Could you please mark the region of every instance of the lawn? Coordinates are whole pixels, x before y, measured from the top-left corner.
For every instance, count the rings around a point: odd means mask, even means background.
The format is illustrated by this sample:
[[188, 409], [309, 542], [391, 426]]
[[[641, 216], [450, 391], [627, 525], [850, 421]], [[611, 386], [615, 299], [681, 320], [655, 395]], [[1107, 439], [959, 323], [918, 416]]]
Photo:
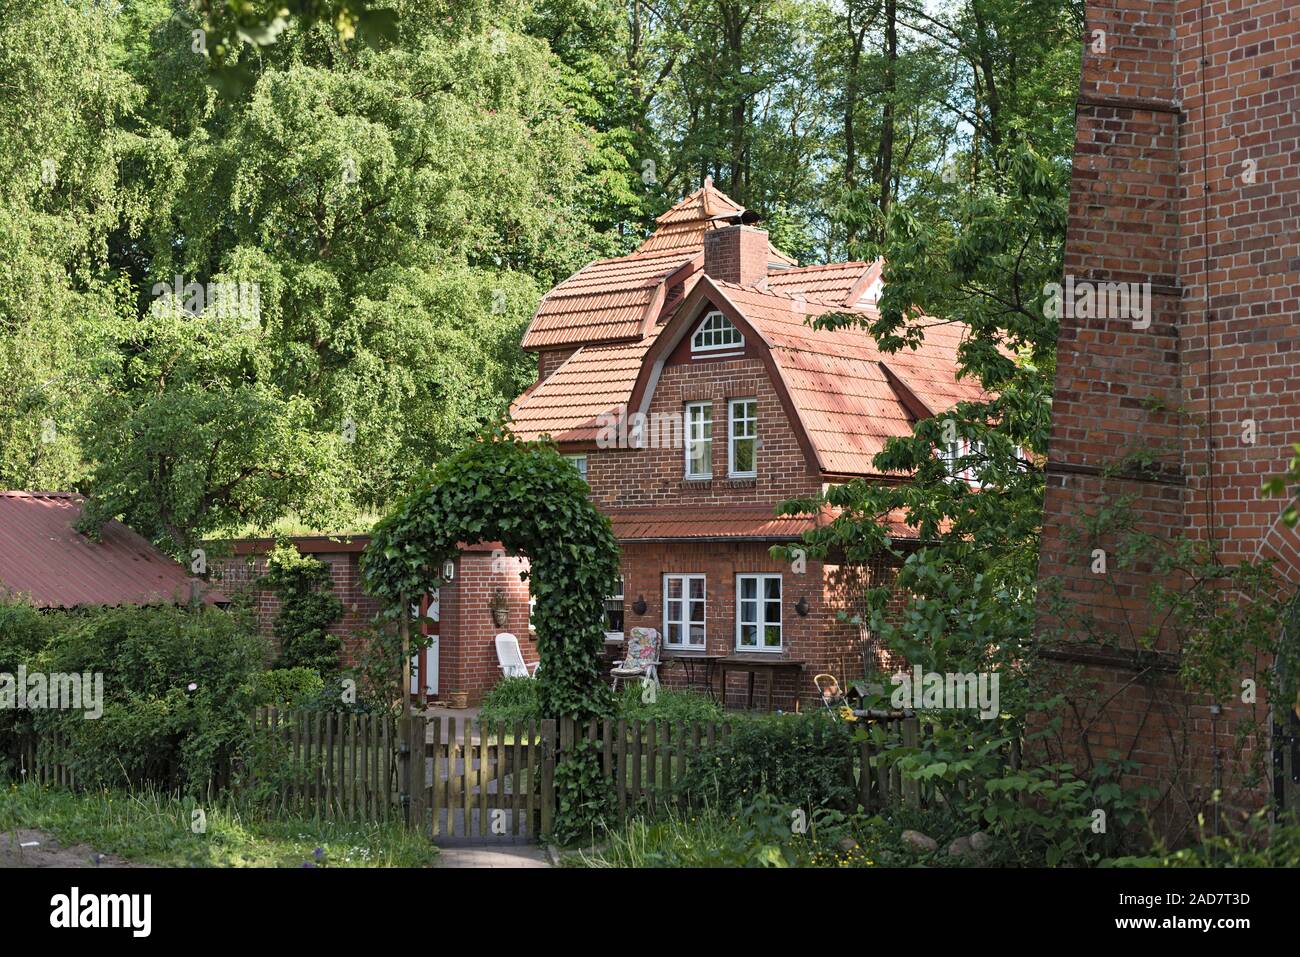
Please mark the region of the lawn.
[[78, 793], [26, 783], [0, 791], [0, 833], [32, 828], [49, 831], [65, 845], [85, 844], [99, 852], [115, 854], [134, 863], [162, 866], [235, 867], [420, 867], [434, 864], [438, 850], [425, 838], [394, 822], [385, 824], [339, 821], [319, 821], [310, 817], [223, 806], [203, 807], [202, 832], [194, 833], [194, 811], [201, 807], [190, 800], [152, 792], [105, 791]]

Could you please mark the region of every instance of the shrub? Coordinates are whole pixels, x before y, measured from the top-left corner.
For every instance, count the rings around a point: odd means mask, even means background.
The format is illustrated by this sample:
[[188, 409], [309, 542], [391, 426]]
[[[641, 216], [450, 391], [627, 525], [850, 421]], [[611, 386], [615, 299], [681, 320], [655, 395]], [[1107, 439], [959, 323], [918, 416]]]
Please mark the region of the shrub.
[[1215, 867], [1234, 868], [1257, 867], [1300, 868], [1300, 823], [1274, 824], [1270, 819], [1270, 811], [1266, 808], [1252, 815], [1241, 828], [1230, 827], [1221, 835], [1207, 834], [1204, 818], [1199, 820], [1200, 832], [1198, 844], [1174, 851], [1158, 845], [1151, 855], [1122, 857], [1103, 862], [1102, 866], [1156, 868], [1196, 868]]
[[264, 671], [257, 676], [253, 684], [253, 696], [259, 705], [283, 708], [302, 708], [313, 704], [319, 699], [326, 685], [318, 673], [307, 666]]
[[520, 677], [505, 677], [485, 697], [481, 705], [480, 718], [489, 721], [520, 722], [540, 719], [540, 704], [536, 679]]
[[44, 647], [26, 657], [28, 672], [97, 673], [103, 676], [103, 713], [97, 720], [87, 720], [83, 711], [40, 710], [16, 712], [20, 720], [43, 736], [57, 732], [67, 743], [61, 754], [81, 785], [126, 785], [150, 782], [164, 788], [201, 792], [217, 776], [234, 768], [250, 737], [254, 681], [264, 659], [265, 645], [246, 615], [209, 608], [199, 609], [122, 607], [52, 617], [53, 631]]
[[[723, 709], [698, 692], [658, 688], [653, 701], [647, 701], [641, 684], [634, 684], [624, 689], [615, 699], [616, 718], [647, 721], [654, 719], [676, 722], [717, 721], [723, 718]], [[542, 719], [536, 680], [527, 678], [504, 678], [484, 697], [479, 715], [485, 720], [508, 722]]]
[[329, 567], [318, 560], [301, 554], [291, 545], [273, 549], [268, 558], [268, 569], [260, 583], [269, 586], [281, 603], [273, 627], [273, 632], [279, 644], [279, 654], [275, 664], [278, 670], [305, 666], [323, 675], [334, 674], [339, 668], [340, 639], [327, 630], [343, 614], [342, 602], [332, 593]]
[[616, 702], [617, 717], [629, 720], [648, 720], [655, 719], [688, 722], [720, 721], [723, 717], [723, 709], [703, 694], [694, 691], [676, 690], [660, 687], [655, 694], [653, 701], [647, 701], [644, 687], [634, 683], [623, 690]]
[[756, 795], [765, 794], [786, 804], [812, 809], [850, 809], [855, 797], [852, 734], [848, 726], [820, 714], [754, 717], [735, 720], [729, 739], [702, 749], [689, 760], [682, 787], [693, 803], [701, 801], [721, 808], [752, 801]]

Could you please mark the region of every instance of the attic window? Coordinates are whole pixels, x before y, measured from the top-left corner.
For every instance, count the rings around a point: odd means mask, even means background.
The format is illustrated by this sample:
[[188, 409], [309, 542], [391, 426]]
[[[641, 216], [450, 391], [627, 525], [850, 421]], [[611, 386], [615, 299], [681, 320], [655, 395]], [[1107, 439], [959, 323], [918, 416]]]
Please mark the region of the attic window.
[[692, 352], [713, 352], [723, 350], [744, 348], [744, 339], [739, 330], [720, 312], [715, 311], [708, 314], [693, 335], [691, 343]]

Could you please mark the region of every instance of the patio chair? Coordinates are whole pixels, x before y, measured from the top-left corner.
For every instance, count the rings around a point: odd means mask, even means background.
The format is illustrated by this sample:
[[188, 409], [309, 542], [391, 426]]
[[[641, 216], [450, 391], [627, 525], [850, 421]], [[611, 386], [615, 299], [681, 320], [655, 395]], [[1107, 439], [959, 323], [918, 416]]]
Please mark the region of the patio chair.
[[632, 629], [627, 640], [625, 657], [611, 669], [612, 689], [616, 691], [620, 681], [627, 681], [640, 678], [646, 678], [657, 685], [659, 681], [657, 671], [660, 664], [661, 636], [657, 629], [637, 627]]
[[517, 637], [511, 633], [499, 633], [494, 640], [499, 664], [504, 677], [534, 678], [539, 662], [533, 666], [531, 672], [523, 657]]

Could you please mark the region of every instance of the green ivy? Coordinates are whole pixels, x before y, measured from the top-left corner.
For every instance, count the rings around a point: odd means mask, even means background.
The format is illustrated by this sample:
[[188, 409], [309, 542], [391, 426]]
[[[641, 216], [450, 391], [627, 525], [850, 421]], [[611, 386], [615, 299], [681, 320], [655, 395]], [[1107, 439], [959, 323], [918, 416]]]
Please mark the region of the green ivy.
[[[618, 550], [609, 522], [588, 499], [588, 486], [551, 443], [521, 441], [500, 428], [443, 461], [420, 481], [375, 528], [360, 565], [368, 592], [389, 602], [393, 614], [402, 614], [402, 601], [442, 586], [443, 565], [458, 554], [461, 543], [501, 542], [507, 551], [528, 557], [530, 591], [536, 602], [533, 619], [541, 662], [537, 677], [540, 706], [546, 717], [586, 719], [611, 713], [611, 697], [599, 668], [603, 642], [603, 601], [617, 585]], [[583, 786], [587, 770], [562, 767], [569, 762], [596, 765], [596, 757], [579, 748], [562, 757], [557, 773], [557, 833], [579, 830], [591, 807]]]
[[281, 604], [273, 626], [279, 649], [276, 669], [309, 668], [325, 677], [338, 671], [341, 641], [327, 629], [343, 614], [343, 604], [333, 592], [329, 567], [315, 558], [302, 555], [291, 545], [284, 545], [273, 550], [268, 557], [267, 571], [259, 582], [270, 588]]

